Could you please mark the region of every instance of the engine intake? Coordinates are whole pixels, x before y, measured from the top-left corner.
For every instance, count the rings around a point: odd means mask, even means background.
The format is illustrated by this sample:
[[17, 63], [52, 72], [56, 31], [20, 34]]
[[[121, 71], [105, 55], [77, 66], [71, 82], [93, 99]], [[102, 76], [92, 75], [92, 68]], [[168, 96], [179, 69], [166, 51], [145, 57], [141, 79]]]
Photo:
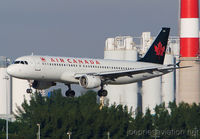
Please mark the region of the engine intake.
[[91, 89], [96, 88], [100, 86], [101, 86], [101, 80], [98, 76], [84, 75], [81, 77], [80, 76], [79, 82], [80, 86], [87, 89]]

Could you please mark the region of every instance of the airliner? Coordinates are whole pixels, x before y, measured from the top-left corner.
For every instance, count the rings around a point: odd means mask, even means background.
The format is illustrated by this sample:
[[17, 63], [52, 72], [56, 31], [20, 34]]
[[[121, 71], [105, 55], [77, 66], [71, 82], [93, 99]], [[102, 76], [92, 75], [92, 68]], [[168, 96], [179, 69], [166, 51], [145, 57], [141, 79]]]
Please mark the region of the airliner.
[[17, 78], [24, 79], [28, 80], [30, 84], [30, 88], [25, 91], [28, 93], [33, 93], [31, 88], [40, 89], [46, 89], [56, 85], [57, 82], [61, 82], [68, 86], [68, 89], [64, 95], [72, 97], [76, 94], [71, 88], [71, 84], [78, 84], [82, 87], [87, 89], [91, 89], [101, 87], [97, 94], [100, 96], [107, 96], [108, 91], [104, 89], [104, 86], [111, 84], [115, 85], [124, 84], [128, 84], [149, 79], [163, 75], [173, 71], [173, 70], [182, 67], [176, 67], [176, 65], [163, 65], [170, 29], [171, 28], [163, 27], [155, 40], [150, 47], [145, 56], [138, 61], [113, 60], [97, 59], [86, 58], [66, 57], [44, 56], [39, 56], [33, 55], [20, 57], [15, 60], [7, 69], [7, 73], [12, 76]]

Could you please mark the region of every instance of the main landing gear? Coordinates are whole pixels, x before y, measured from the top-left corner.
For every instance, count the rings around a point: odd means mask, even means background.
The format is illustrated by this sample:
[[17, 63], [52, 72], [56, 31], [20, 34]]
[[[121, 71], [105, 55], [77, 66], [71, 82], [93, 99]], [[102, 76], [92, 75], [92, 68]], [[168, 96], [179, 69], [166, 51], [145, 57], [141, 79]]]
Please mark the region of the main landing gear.
[[108, 93], [107, 90], [102, 89], [98, 91], [98, 96], [101, 97], [106, 97]]
[[75, 91], [73, 90], [71, 90], [71, 85], [69, 84], [65, 84], [68, 86], [68, 90], [65, 92], [65, 96], [68, 97], [74, 97], [75, 95]]
[[102, 83], [101, 88], [98, 92], [98, 96], [101, 97], [106, 97], [108, 93], [107, 90], [102, 89], [104, 88], [104, 85]]
[[103, 88], [104, 86], [102, 83], [101, 88], [98, 92], [98, 96], [100, 97], [100, 110], [103, 108], [104, 104], [104, 100], [108, 93], [106, 89], [105, 91]]

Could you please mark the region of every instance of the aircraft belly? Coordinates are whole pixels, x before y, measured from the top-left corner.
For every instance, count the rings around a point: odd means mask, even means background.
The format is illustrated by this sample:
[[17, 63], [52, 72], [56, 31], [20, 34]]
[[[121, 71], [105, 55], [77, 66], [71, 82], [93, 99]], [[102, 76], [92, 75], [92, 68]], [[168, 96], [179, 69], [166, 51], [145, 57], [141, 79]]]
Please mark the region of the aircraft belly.
[[60, 79], [61, 82], [74, 83], [78, 83], [78, 80], [74, 78], [74, 73], [66, 72], [62, 74], [59, 79]]

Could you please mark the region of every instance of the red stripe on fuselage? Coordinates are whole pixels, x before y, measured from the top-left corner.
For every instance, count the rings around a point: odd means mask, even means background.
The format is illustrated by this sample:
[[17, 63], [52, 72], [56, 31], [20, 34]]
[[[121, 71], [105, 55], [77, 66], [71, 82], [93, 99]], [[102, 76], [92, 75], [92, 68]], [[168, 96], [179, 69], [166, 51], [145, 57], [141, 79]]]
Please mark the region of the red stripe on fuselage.
[[[68, 58], [69, 59], [61, 58], [50, 58], [50, 59], [49, 63], [50, 62], [56, 63], [54, 62], [61, 63], [66, 63], [73, 64], [71, 63], [76, 64], [99, 64], [101, 63], [97, 60], [93, 60], [89, 59], [91, 60], [82, 59], [78, 59]], [[47, 58], [42, 57], [40, 58], [42, 62], [48, 62], [46, 60]]]

